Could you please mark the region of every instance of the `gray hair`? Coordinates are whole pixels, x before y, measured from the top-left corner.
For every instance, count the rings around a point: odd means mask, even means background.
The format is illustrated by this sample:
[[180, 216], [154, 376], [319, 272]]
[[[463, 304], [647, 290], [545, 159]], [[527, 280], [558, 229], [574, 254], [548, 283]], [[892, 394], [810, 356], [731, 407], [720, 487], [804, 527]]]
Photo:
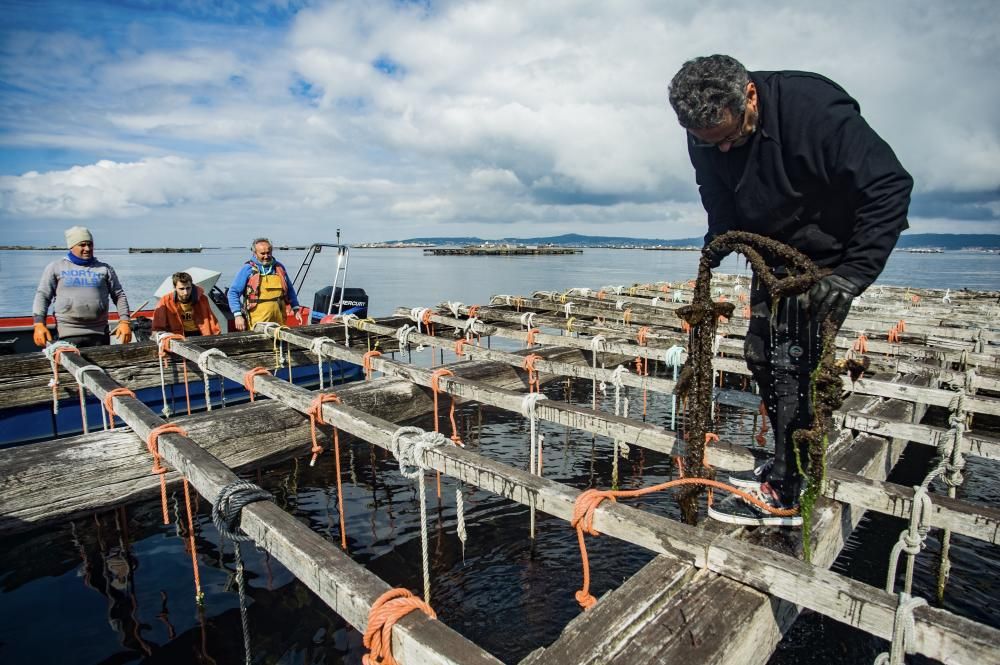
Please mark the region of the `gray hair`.
[[727, 55], [716, 54], [709, 56], [699, 57], [686, 62], [673, 78], [669, 86], [669, 101], [678, 116], [679, 123], [686, 129], [707, 129], [716, 127], [724, 121], [724, 112], [727, 108], [734, 116], [742, 114], [746, 107], [746, 87], [750, 79], [746, 68], [737, 60]]
[[261, 243], [265, 243], [273, 249], [273, 245], [269, 239], [265, 237], [259, 237], [254, 239], [250, 246], [251, 251], [255, 251], [256, 245]]

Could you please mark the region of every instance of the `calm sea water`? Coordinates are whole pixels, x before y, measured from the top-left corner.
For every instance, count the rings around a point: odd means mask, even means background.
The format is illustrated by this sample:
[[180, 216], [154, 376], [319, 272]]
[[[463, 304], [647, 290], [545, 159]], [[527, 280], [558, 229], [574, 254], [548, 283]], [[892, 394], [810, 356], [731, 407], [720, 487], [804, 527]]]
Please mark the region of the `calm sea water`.
[[[206, 602], [203, 611], [195, 605], [184, 529], [176, 526], [184, 497], [175, 493], [169, 501], [175, 525], [161, 525], [158, 501], [149, 501], [0, 541], [0, 663], [241, 663], [243, 658], [231, 544], [223, 552], [202, 500], [195, 530]], [[536, 544], [527, 537], [528, 509], [446, 479], [440, 504], [429, 489], [432, 603], [443, 621], [505, 661], [514, 662], [552, 641], [579, 610], [572, 596], [581, 581], [575, 533], [565, 522], [540, 516]], [[525, 294], [531, 290], [688, 279], [694, 275], [697, 253], [591, 249], [577, 256], [496, 258], [426, 257], [418, 250], [356, 250], [351, 256], [351, 283], [368, 289], [374, 315], [386, 315], [398, 306], [429, 306], [448, 299], [480, 304], [496, 293]], [[384, 452], [347, 436], [342, 448], [345, 511], [350, 555], [391, 584], [420, 589], [419, 510], [414, 489]], [[274, 560], [245, 546], [255, 663], [359, 663], [361, 638]], [[336, 544], [339, 540], [334, 462], [327, 453], [313, 469], [301, 460], [252, 471], [246, 476], [273, 492], [279, 504]], [[953, 574], [942, 606], [963, 616], [1000, 627], [1000, 548], [957, 536], [952, 545]], [[887, 644], [808, 612], [798, 621], [772, 658], [772, 664], [870, 662]], [[892, 256], [883, 284], [1000, 290], [996, 255], [956, 254]], [[611, 486], [610, 440], [543, 423], [545, 476], [577, 488]], [[244, 259], [242, 250], [215, 250], [196, 255], [134, 255], [110, 250], [99, 255], [118, 269], [134, 306], [143, 301], [168, 273], [195, 265], [221, 270], [224, 284]], [[520, 468], [527, 467], [527, 426], [522, 417], [468, 404], [458, 411], [462, 437], [474, 451]], [[881, 587], [888, 555], [904, 521], [876, 515], [865, 519], [851, 538], [834, 569]], [[587, 540], [596, 595], [614, 589], [651, 559], [649, 552], [605, 536]], [[57, 254], [47, 252], [3, 252], [0, 263], [8, 288], [0, 292], [0, 314], [27, 314], [40, 269]], [[670, 458], [634, 447], [619, 468], [622, 488], [649, 486], [673, 476]], [[996, 467], [971, 457], [959, 498], [996, 506], [1000, 476]], [[753, 416], [721, 406], [718, 428], [725, 439], [753, 446]], [[930, 453], [913, 445], [891, 479], [907, 486], [921, 481]], [[918, 558], [915, 593], [932, 597], [938, 532], [931, 532], [927, 551]], [[590, 405], [590, 383], [548, 385], [548, 397]], [[649, 394], [647, 419], [669, 426], [670, 396]], [[654, 496], [631, 504], [675, 519], [679, 512], [670, 496]], [[455, 489], [463, 491], [469, 540], [464, 549], [456, 536]], [[332, 266], [317, 264], [306, 293], [332, 276]], [[284, 252], [279, 256], [294, 272], [304, 252]], [[636, 418], [643, 401], [637, 390], [627, 392]], [[613, 389], [598, 397], [603, 410], [613, 411]], [[731, 258], [722, 269], [742, 273], [743, 267]], [[946, 413], [931, 412], [941, 425]], [[977, 419], [977, 427], [997, 424]]]
[[[696, 276], [698, 252], [590, 249], [579, 255], [532, 257], [426, 257], [420, 249], [355, 249], [349, 258], [349, 282], [368, 291], [373, 316], [389, 315], [396, 306], [431, 306], [447, 300], [484, 304], [495, 293], [527, 295], [532, 290], [558, 290], [574, 287], [595, 287], [661, 280], [686, 280]], [[1000, 290], [1000, 255], [965, 252], [918, 254], [895, 252], [878, 283], [931, 288]], [[149, 298], [164, 279], [176, 271], [195, 266], [222, 272], [219, 285], [226, 287], [247, 257], [247, 252], [239, 249], [205, 250], [200, 254], [130, 254], [125, 250], [97, 250], [97, 257], [116, 268], [133, 308]], [[0, 271], [6, 288], [0, 290], [0, 316], [28, 315], [43, 266], [59, 256], [59, 252], [0, 251]], [[315, 288], [331, 282], [336, 265], [334, 253], [321, 253], [314, 262], [301, 300], [309, 306]], [[277, 251], [277, 256], [294, 275], [306, 252], [302, 251]], [[725, 272], [743, 272], [745, 268], [737, 257], [729, 257], [719, 269]]]

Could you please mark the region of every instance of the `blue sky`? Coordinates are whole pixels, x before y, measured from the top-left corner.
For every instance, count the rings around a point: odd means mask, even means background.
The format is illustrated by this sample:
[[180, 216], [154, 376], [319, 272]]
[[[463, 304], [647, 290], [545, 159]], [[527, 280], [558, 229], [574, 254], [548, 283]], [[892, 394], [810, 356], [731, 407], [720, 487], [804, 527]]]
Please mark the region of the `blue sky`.
[[816, 70], [838, 81], [860, 101], [863, 113], [916, 178], [911, 232], [999, 233], [1000, 223], [1000, 90], [994, 73], [1000, 58], [1000, 3], [969, 0], [959, 3], [889, 1], [818, 7], [799, 2], [760, 3], [554, 0], [546, 2], [129, 1], [0, 1], [0, 226], [4, 243], [50, 244], [71, 224], [86, 224], [115, 245], [169, 241], [178, 233], [209, 243], [239, 243], [263, 233], [283, 243], [326, 239], [339, 226], [351, 242], [433, 235], [526, 236], [575, 233], [671, 238], [701, 235], [705, 225], [681, 131], [666, 101], [666, 84], [683, 61], [698, 54], [729, 52], [751, 68]]

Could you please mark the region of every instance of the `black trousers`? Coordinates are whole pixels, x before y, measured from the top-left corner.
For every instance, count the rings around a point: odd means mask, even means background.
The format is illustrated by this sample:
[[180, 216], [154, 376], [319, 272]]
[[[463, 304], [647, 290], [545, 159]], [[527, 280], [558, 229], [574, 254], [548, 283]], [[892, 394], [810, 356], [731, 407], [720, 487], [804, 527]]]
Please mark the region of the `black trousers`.
[[58, 338], [62, 341], [68, 342], [77, 348], [81, 348], [108, 345], [110, 344], [110, 334], [107, 330], [102, 334], [98, 334], [94, 333], [90, 334], [66, 336]]
[[[811, 317], [804, 298], [786, 297], [773, 301], [770, 294], [755, 275], [751, 287], [751, 316], [744, 348], [746, 363], [757, 383], [772, 426], [775, 443], [774, 463], [767, 480], [786, 504], [797, 504], [801, 483], [801, 475], [798, 469], [792, 435], [795, 430], [809, 427], [812, 421], [812, 407], [810, 397], [810, 375], [820, 362], [821, 343], [819, 323]], [[807, 451], [800, 450], [801, 459], [805, 464]]]

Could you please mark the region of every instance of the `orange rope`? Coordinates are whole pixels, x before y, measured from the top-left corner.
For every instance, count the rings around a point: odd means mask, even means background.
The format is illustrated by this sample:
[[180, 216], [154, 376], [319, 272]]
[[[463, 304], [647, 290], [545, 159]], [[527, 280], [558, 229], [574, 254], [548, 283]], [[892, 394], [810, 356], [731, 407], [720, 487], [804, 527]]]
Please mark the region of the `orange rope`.
[[682, 320], [681, 323], [681, 329], [683, 333], [689, 333], [691, 330], [691, 326], [686, 320]]
[[891, 344], [895, 343], [899, 343], [901, 339], [900, 334], [898, 327], [894, 326], [888, 331], [887, 337], [887, 341]]
[[464, 346], [470, 342], [466, 337], [461, 337], [456, 339], [454, 347], [454, 353], [460, 358], [464, 358]]
[[[442, 376], [454, 376], [453, 372], [446, 368], [439, 368], [432, 373], [431, 378], [431, 386], [434, 398], [434, 422], [435, 432], [439, 432], [438, 410], [438, 398], [440, 390], [440, 386], [439, 381]], [[452, 442], [459, 446], [463, 445], [458, 432], [455, 416], [455, 398], [451, 396], [450, 411], [449, 415], [452, 428], [452, 433], [451, 437]], [[436, 474], [437, 491], [437, 495], [440, 500], [441, 497], [441, 475], [439, 470]]]
[[[636, 372], [638, 376], [648, 376], [648, 359], [644, 358], [641, 356], [636, 356], [635, 360]], [[647, 389], [643, 387], [643, 416], [645, 417], [647, 413], [648, 400], [647, 395]]]
[[906, 324], [904, 319], [900, 319], [897, 324], [896, 326], [898, 330], [900, 333], [905, 332], [906, 328]]
[[382, 355], [380, 351], [374, 350], [366, 352], [363, 356], [363, 366], [366, 380], [370, 380], [373, 372], [372, 361], [373, 357], [378, 357]]
[[536, 344], [535, 339], [536, 335], [540, 333], [540, 329], [536, 328], [532, 328], [527, 331], [526, 346], [530, 347]]
[[251, 402], [255, 402], [254, 377], [262, 375], [269, 375], [269, 370], [263, 367], [257, 366], [247, 371], [243, 377], [243, 385], [249, 393]]
[[[319, 454], [323, 453], [323, 448], [318, 443], [316, 431], [317, 424], [323, 425], [328, 424], [324, 421], [322, 413], [322, 405], [329, 402], [342, 403], [339, 397], [334, 393], [321, 393], [314, 398], [307, 409], [310, 420], [312, 442], [310, 467], [314, 464]], [[346, 551], [347, 547], [345, 517], [343, 502], [341, 459], [339, 443], [339, 432], [337, 427], [333, 426], [333, 439], [338, 502], [338, 509], [340, 521], [341, 543], [342, 549]]]
[[[159, 338], [158, 343], [159, 348], [158, 353], [161, 363], [164, 363], [170, 349], [170, 342], [173, 340], [182, 340], [186, 339], [182, 334], [171, 334], [165, 335]], [[183, 372], [187, 414], [191, 416], [191, 402], [189, 384], [188, 370], [186, 360], [183, 360]]]
[[860, 334], [855, 342], [853, 346], [853, 350], [859, 353], [863, 354], [868, 352], [867, 342], [867, 338], [864, 334]]
[[480, 305], [471, 305], [468, 309], [468, 318], [475, 318], [478, 312], [481, 307]]
[[399, 665], [392, 655], [392, 629], [397, 621], [412, 611], [420, 610], [434, 620], [438, 617], [430, 605], [415, 596], [406, 589], [397, 588], [387, 591], [376, 600], [369, 612], [367, 626], [363, 638], [363, 645], [371, 652], [363, 656], [363, 665]]
[[167, 356], [170, 348], [170, 342], [175, 339], [184, 340], [185, 336], [178, 334], [163, 335], [159, 340], [159, 357], [163, 358]]
[[184, 478], [183, 484], [187, 516], [189, 548], [191, 556], [193, 573], [196, 595], [196, 602], [200, 604], [203, 602], [204, 595], [201, 588], [194, 533], [193, 518], [188, 480]]
[[648, 338], [650, 331], [650, 327], [646, 326], [639, 327], [637, 334], [637, 344], [641, 346], [646, 346], [648, 343]]
[[113, 398], [128, 396], [135, 398], [134, 392], [124, 387], [119, 387], [108, 391], [103, 400], [104, 405], [109, 417], [109, 428], [113, 430], [116, 427], [114, 422], [115, 414], [113, 403]]
[[160, 475], [161, 502], [163, 521], [164, 524], [170, 524], [167, 503], [165, 475], [167, 470], [162, 464], [162, 460], [158, 447], [158, 440], [161, 435], [165, 433], [175, 433], [183, 436], [187, 436], [187, 432], [178, 425], [169, 423], [157, 427], [150, 431], [147, 437], [147, 448], [153, 457], [153, 462], [152, 473]]
[[742, 310], [742, 314], [743, 318], [751, 318], [751, 305], [747, 304], [743, 306]]
[[537, 371], [535, 368], [535, 362], [544, 358], [537, 354], [531, 354], [526, 356], [523, 362], [523, 367], [528, 373], [528, 382], [529, 392], [540, 392], [540, 382]]
[[632, 308], [628, 308], [623, 311], [623, 325], [631, 325], [632, 313]]
[[737, 488], [718, 481], [702, 478], [688, 477], [665, 482], [651, 487], [634, 490], [605, 490], [589, 489], [581, 493], [576, 499], [571, 524], [577, 531], [583, 569], [583, 584], [581, 589], [576, 592], [575, 598], [584, 609], [590, 609], [598, 600], [589, 593], [590, 579], [589, 564], [584, 535], [600, 535], [593, 527], [594, 512], [605, 499], [616, 503], [618, 498], [633, 498], [664, 490], [682, 486], [699, 485], [722, 490], [732, 493], [767, 512], [779, 516], [790, 516], [798, 514], [798, 509], [776, 509], [754, 496]]
[[766, 439], [765, 435], [769, 430], [768, 426], [769, 420], [767, 410], [762, 400], [759, 406], [759, 413], [762, 419], [760, 431], [756, 436], [755, 439], [759, 446], [764, 446], [766, 443]]
[[659, 290], [667, 295], [670, 291], [670, 287], [671, 288], [669, 283], [660, 286]]
[[516, 296], [514, 302], [516, 311], [519, 312], [521, 311], [524, 304], [524, 299], [520, 296]]
[[603, 290], [599, 290], [596, 295], [597, 299], [600, 300], [604, 300], [606, 296], [606, 292]]
[[747, 303], [749, 299], [748, 295], [745, 293], [740, 293], [738, 297], [739, 302], [743, 303]]
[[[53, 353], [53, 371], [52, 390], [54, 403], [58, 401], [58, 388], [59, 384], [58, 375], [62, 353], [66, 352], [79, 354], [79, 350], [75, 347], [71, 346], [60, 346]], [[59, 411], [55, 405], [53, 408], [55, 412]]]

